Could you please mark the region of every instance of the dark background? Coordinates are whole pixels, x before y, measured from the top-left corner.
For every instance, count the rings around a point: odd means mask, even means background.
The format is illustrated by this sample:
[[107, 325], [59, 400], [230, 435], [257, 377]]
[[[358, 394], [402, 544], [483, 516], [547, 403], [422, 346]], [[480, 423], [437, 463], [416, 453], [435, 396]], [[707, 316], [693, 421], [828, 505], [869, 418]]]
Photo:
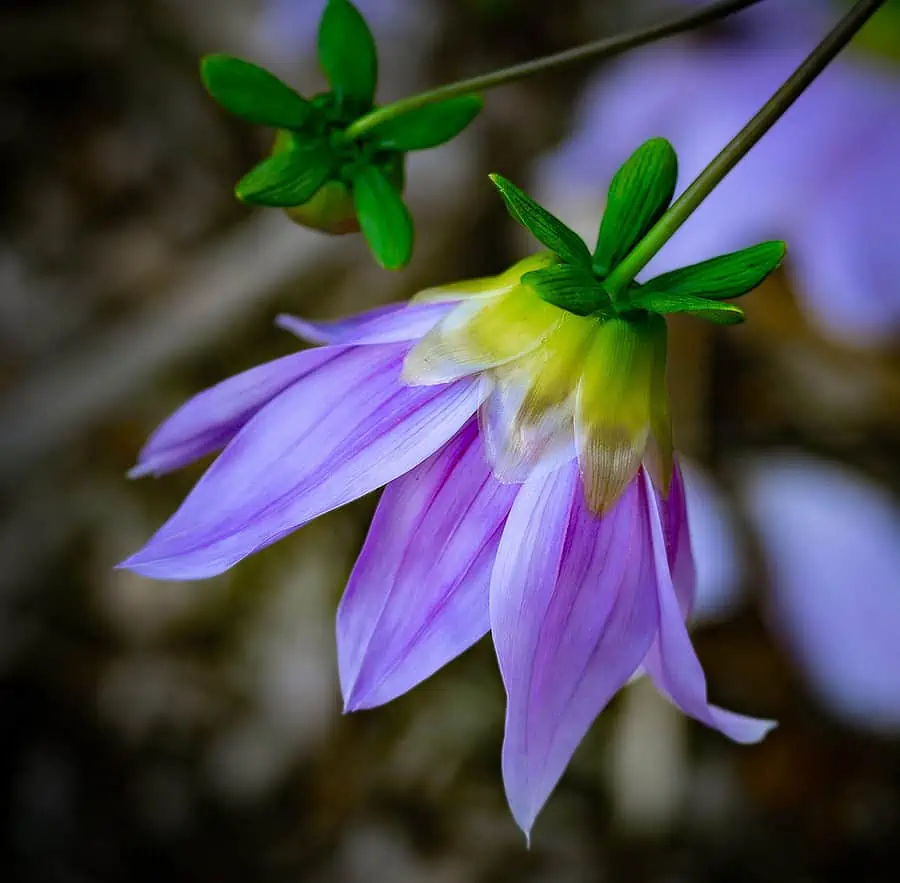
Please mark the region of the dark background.
[[[275, 212], [253, 212], [232, 200], [231, 185], [268, 147], [269, 135], [229, 118], [204, 95], [196, 72], [200, 54], [226, 50], [267, 64], [309, 93], [321, 87], [311, 50], [319, 3], [298, 0], [275, 11], [260, 0], [4, 0], [0, 12], [0, 538], [0, 876], [6, 881], [437, 881], [889, 881], [900, 874], [900, 752], [895, 731], [841, 719], [822, 701], [762, 610], [771, 587], [766, 563], [733, 490], [732, 462], [788, 446], [848, 465], [897, 498], [900, 359], [894, 346], [850, 348], [814, 330], [781, 276], [753, 298], [749, 325], [738, 332], [674, 322], [670, 378], [682, 447], [718, 481], [749, 551], [737, 577], [741, 599], [696, 632], [712, 695], [730, 707], [780, 719], [781, 727], [760, 746], [741, 748], [679, 716], [641, 683], [626, 689], [596, 724], [537, 824], [529, 852], [506, 809], [499, 768], [504, 695], [487, 641], [413, 692], [385, 708], [341, 717], [334, 655], [333, 612], [376, 501], [367, 499], [323, 518], [219, 578], [198, 584], [155, 583], [112, 567], [149, 537], [200, 474], [200, 466], [158, 481], [128, 482], [124, 477], [147, 433], [184, 398], [231, 373], [291, 350], [293, 340], [270, 325], [279, 310], [329, 317], [408, 296], [428, 284], [501, 270], [526, 247], [485, 178], [494, 169], [527, 186], [536, 160], [568, 136], [581, 87], [604, 67], [584, 64], [491, 93], [485, 113], [463, 138], [412, 163], [408, 190], [419, 230], [416, 256], [408, 271], [391, 275], [374, 267], [358, 237], [328, 238], [294, 227]], [[664, 4], [555, 0], [411, 0], [369, 5], [383, 56], [381, 100], [562, 48], [661, 15]], [[856, 406], [840, 411], [832, 385]]]

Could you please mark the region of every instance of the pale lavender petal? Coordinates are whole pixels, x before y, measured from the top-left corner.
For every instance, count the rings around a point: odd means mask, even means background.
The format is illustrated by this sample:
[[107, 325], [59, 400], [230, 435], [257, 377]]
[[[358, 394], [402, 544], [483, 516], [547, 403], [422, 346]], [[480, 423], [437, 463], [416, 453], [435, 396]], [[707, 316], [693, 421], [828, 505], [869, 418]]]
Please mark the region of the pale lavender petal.
[[900, 504], [883, 489], [844, 467], [806, 456], [779, 454], [754, 462], [746, 469], [742, 484], [769, 569], [771, 585], [767, 615], [776, 636], [780, 638], [819, 699], [837, 716], [859, 727], [896, 733], [900, 728]]
[[490, 629], [488, 606], [490, 577], [502, 528], [518, 488], [498, 483], [491, 475], [474, 419], [436, 454], [386, 487], [337, 613], [337, 641], [339, 670], [346, 711], [376, 706], [403, 694], [471, 646]]
[[502, 762], [505, 787], [514, 817], [526, 834], [594, 719], [639, 666], [653, 639], [658, 618], [644, 487], [633, 481], [614, 508], [602, 519], [587, 510], [577, 464], [573, 462], [546, 476], [528, 478], [515, 501], [500, 543], [491, 586], [491, 628], [508, 700]]
[[663, 529], [663, 515], [654, 496], [650, 479], [646, 473], [641, 473], [649, 506], [649, 516], [659, 609], [659, 631], [655, 642], [644, 663], [645, 667], [658, 689], [686, 714], [705, 724], [718, 730], [735, 741], [746, 743], [758, 742], [777, 724], [773, 721], [757, 719], [736, 714], [714, 706], [708, 702], [705, 676], [689, 636], [671, 577]]
[[322, 321], [312, 321], [286, 314], [279, 315], [275, 321], [278, 326], [309, 342], [320, 344], [383, 344], [417, 340], [423, 336], [453, 309], [455, 302], [449, 301], [440, 303], [389, 304], [352, 316], [336, 320]]
[[402, 475], [432, 454], [454, 435], [476, 411], [485, 394], [477, 377], [441, 387], [418, 388], [402, 386], [398, 376], [408, 345], [352, 347], [285, 391], [259, 412], [232, 441], [197, 484], [180, 508], [145, 547], [121, 565], [146, 575], [166, 579], [204, 578], [224, 571], [244, 557], [272, 543], [317, 516], [365, 494]]
[[479, 412], [479, 423], [485, 442], [486, 452], [496, 477], [505, 483], [521, 483], [532, 474], [552, 471], [576, 457], [573, 413], [574, 409], [574, 392], [568, 401], [540, 410], [532, 407], [530, 413], [522, 408], [529, 391], [525, 381], [518, 383], [510, 374], [492, 373], [492, 391]]
[[232, 377], [198, 394], [185, 403], [157, 428], [139, 454], [138, 463], [128, 474], [133, 478], [149, 475], [160, 475], [183, 467], [209, 453], [222, 449], [258, 411], [289, 386], [343, 352], [343, 348], [328, 347], [304, 351], [260, 365]]

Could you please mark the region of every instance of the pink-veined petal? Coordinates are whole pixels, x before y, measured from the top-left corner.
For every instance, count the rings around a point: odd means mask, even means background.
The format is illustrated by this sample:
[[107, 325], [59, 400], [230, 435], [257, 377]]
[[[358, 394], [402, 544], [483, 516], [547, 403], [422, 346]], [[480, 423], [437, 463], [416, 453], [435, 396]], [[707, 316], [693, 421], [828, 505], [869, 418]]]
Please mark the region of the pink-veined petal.
[[588, 510], [575, 461], [546, 476], [530, 478], [518, 493], [501, 540], [490, 588], [491, 627], [508, 700], [502, 762], [505, 787], [514, 817], [526, 834], [594, 719], [639, 666], [653, 639], [658, 618], [644, 487], [634, 481], [607, 515], [600, 517]]
[[337, 639], [339, 669], [346, 710], [374, 707], [403, 694], [471, 646], [489, 630], [488, 596], [491, 572], [502, 527], [518, 489], [495, 481], [487, 464], [475, 420], [427, 461], [389, 484], [383, 494], [364, 545], [337, 612]]
[[409, 347], [401, 345], [353, 347], [297, 382], [261, 410], [241, 431], [206, 472], [177, 511], [148, 544], [121, 565], [145, 575], [167, 579], [196, 579], [220, 573], [251, 553], [265, 547], [315, 517], [374, 490], [405, 473], [436, 451], [468, 421], [484, 397], [478, 378], [438, 388], [411, 388], [399, 382], [400, 366]]
[[289, 386], [337, 356], [344, 349], [335, 347], [302, 351], [255, 367], [227, 379], [189, 399], [155, 430], [139, 454], [138, 463], [128, 474], [133, 478], [149, 475], [160, 475], [183, 467], [209, 453], [222, 449], [258, 411]]
[[451, 311], [455, 305], [452, 301], [443, 303], [391, 304], [378, 307], [360, 314], [335, 320], [319, 321], [308, 320], [288, 314], [281, 314], [276, 319], [277, 326], [309, 342], [320, 344], [350, 344], [354, 345], [395, 343], [416, 340], [425, 334]]
[[737, 742], [752, 743], [760, 741], [778, 724], [774, 721], [743, 716], [711, 705], [708, 701], [706, 679], [687, 630], [670, 571], [663, 526], [664, 515], [660, 511], [649, 476], [644, 471], [641, 477], [647, 492], [652, 542], [652, 555], [655, 565], [659, 612], [659, 628], [657, 637], [644, 663], [645, 667], [658, 689], [686, 714], [715, 729]]

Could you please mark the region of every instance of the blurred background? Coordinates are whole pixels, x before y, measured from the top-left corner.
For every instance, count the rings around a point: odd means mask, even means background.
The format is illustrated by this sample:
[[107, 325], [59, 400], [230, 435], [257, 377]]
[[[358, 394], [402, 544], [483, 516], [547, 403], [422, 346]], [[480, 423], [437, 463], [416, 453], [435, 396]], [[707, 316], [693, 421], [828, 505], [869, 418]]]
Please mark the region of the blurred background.
[[[485, 177], [497, 170], [526, 188], [593, 241], [610, 175], [643, 138], [664, 134], [680, 151], [683, 186], [742, 125], [848, 4], [818, 0], [771, 0], [720, 25], [604, 64], [584, 64], [491, 92], [483, 116], [451, 145], [410, 157], [407, 192], [417, 221], [417, 255], [403, 274], [377, 270], [358, 237], [329, 238], [293, 226], [277, 212], [250, 211], [232, 199], [232, 183], [268, 149], [271, 135], [229, 118], [204, 95], [197, 73], [199, 55], [223, 50], [268, 66], [308, 94], [322, 88], [312, 47], [323, 0], [4, 0], [0, 13], [0, 871], [3, 881], [438, 881], [889, 881], [900, 867], [900, 420], [900, 4], [893, 0], [658, 257], [657, 269], [779, 236], [790, 245], [786, 270], [743, 302], [750, 320], [739, 329], [672, 321], [670, 380], [679, 446], [689, 460], [693, 525], [702, 584], [695, 636], [715, 700], [728, 707], [782, 721], [759, 747], [739, 747], [681, 717], [641, 681], [624, 690], [593, 728], [538, 822], [528, 851], [505, 806], [499, 767], [504, 695], [488, 641], [384, 709], [341, 716], [333, 635], [334, 609], [376, 502], [370, 498], [326, 516], [217, 579], [201, 583], [154, 583], [112, 566], [143, 543], [200, 475], [202, 466], [155, 481], [124, 478], [148, 432], [186, 397], [233, 373], [292, 350], [296, 341], [270, 324], [279, 310], [326, 318], [408, 297], [424, 286], [499, 271], [530, 249]], [[650, 22], [693, 4], [688, 0], [360, 0], [382, 47], [381, 101]]]

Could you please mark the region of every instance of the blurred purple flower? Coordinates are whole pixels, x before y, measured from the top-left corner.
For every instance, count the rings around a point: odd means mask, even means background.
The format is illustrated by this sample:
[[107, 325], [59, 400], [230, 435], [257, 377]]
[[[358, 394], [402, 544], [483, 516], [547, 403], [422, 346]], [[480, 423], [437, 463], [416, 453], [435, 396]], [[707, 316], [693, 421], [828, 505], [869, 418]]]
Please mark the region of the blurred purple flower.
[[[415, 386], [400, 375], [414, 343], [458, 308], [459, 288], [450, 287], [451, 299], [384, 308], [347, 320], [319, 325], [286, 318], [282, 325], [325, 345], [254, 368], [194, 397], [159, 428], [142, 452], [136, 474], [165, 472], [225, 446], [174, 516], [123, 566], [156, 579], [187, 579], [215, 575], [323, 513], [387, 484], [337, 613], [339, 677], [347, 711], [380, 705], [411, 689], [491, 631], [508, 700], [502, 766], [507, 795], [516, 820], [527, 833], [589, 726], [617, 691], [642, 667], [666, 696], [689, 715], [740, 742], [758, 742], [774, 724], [726, 712], [708, 703], [705, 677], [684, 625], [694, 598], [694, 570], [681, 472], [676, 463], [668, 498], [662, 501], [643, 466], [602, 517], [589, 508], [575, 449], [548, 468], [532, 469], [520, 484], [497, 480], [476, 414], [504, 381], [483, 366], [456, 364], [456, 377]], [[522, 268], [497, 279], [506, 292], [521, 276]], [[481, 309], [476, 294], [460, 309]]]
[[[855, 341], [884, 339], [900, 330], [900, 260], [894, 216], [900, 197], [900, 113], [900, 75], [895, 68], [862, 58], [851, 51], [836, 60], [714, 192], [650, 266], [656, 273], [747, 245], [765, 236], [786, 238], [790, 252], [787, 267], [810, 314], [829, 333]], [[652, 136], [667, 136], [679, 153], [682, 186], [693, 179], [785, 79], [825, 32], [828, 7], [818, 2], [766, 3], [734, 19], [743, 27], [742, 36], [703, 42], [677, 41], [635, 52], [604, 70], [582, 97], [572, 137], [538, 166], [538, 187], [546, 202], [570, 216], [586, 211], [595, 218], [610, 176], [635, 145]]]
[[745, 557], [745, 552], [740, 543], [733, 513], [712, 478], [692, 462], [682, 462], [688, 516], [691, 527], [691, 538], [696, 570], [696, 594], [692, 620], [695, 624], [725, 619], [739, 607], [743, 600], [742, 585]]
[[[316, 43], [319, 22], [327, 0], [265, 0], [260, 22], [260, 39], [277, 52], [290, 55], [313, 51]], [[376, 36], [385, 36], [416, 14], [415, 5], [408, 0], [353, 0], [354, 4], [363, 15]]]
[[866, 728], [896, 732], [900, 727], [900, 507], [878, 487], [842, 467], [813, 459], [778, 455], [759, 460], [746, 471], [743, 483], [751, 517], [760, 538], [770, 574], [771, 586], [769, 616], [773, 629], [782, 640], [820, 700], [837, 717]]

